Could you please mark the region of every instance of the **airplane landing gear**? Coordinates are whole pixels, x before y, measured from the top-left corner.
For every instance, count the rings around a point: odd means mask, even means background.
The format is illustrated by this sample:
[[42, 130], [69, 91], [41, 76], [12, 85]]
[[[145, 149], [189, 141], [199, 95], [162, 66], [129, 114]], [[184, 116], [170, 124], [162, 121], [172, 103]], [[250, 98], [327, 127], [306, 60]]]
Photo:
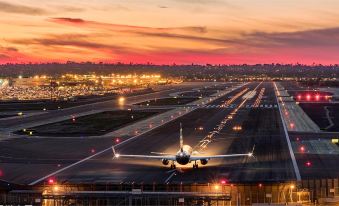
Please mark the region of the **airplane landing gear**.
[[198, 169], [198, 165], [196, 161], [195, 162], [193, 165], [193, 169]]
[[173, 161], [170, 167], [172, 169], [176, 169], [176, 166]]

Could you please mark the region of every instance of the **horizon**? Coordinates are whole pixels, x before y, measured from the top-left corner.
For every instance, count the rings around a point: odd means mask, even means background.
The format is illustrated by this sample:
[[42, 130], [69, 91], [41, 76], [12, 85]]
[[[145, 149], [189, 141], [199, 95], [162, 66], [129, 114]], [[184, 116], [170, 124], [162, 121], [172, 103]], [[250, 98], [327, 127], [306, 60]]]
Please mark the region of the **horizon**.
[[122, 2], [111, 2], [107, 0], [96, 3], [88, 0], [82, 1], [75, 0], [69, 1], [63, 0], [51, 3], [34, 0], [0, 0], [0, 14], [4, 15], [0, 22], [1, 33], [0, 38], [0, 64], [17, 63], [22, 64], [35, 63], [40, 64], [52, 62], [64, 63], [68, 61], [81, 62], [91, 61], [97, 63], [102, 62], [113, 64], [120, 62], [124, 63], [145, 64], [151, 62], [156, 65], [188, 65], [192, 64], [203, 65], [209, 64], [213, 65], [272, 64], [335, 65], [339, 63], [337, 59], [339, 52], [339, 15], [336, 11], [339, 7], [339, 2], [332, 0], [321, 1], [311, 0], [303, 0], [299, 1], [287, 0], [268, 1], [261, 0], [253, 1], [243, 0], [237, 1], [216, 0], [210, 1], [200, 0], [196, 1], [188, 0], [181, 1], [173, 0], [138, 2], [130, 0]]
[[179, 66], [202, 66], [202, 67], [206, 66], [219, 67], [240, 66], [257, 66], [261, 65], [262, 66], [269, 65], [278, 66], [276, 65], [283, 66], [299, 66], [314, 67], [318, 66], [327, 67], [335, 67], [339, 66], [339, 63], [329, 64], [323, 64], [319, 63], [319, 64], [314, 63], [310, 64], [292, 63], [257, 63], [249, 64], [245, 63], [233, 64], [212, 64], [208, 63], [202, 64], [196, 63], [178, 64], [174, 63], [164, 64], [157, 64], [150, 62], [145, 63], [131, 62], [127, 63], [123, 62], [98, 62], [86, 61], [82, 62], [78, 61], [69, 61], [65, 62], [31, 62], [21, 63], [23, 62], [14, 63], [10, 62], [6, 63], [0, 63], [0, 66], [16, 65], [20, 66], [25, 65], [33, 65], [56, 64], [60, 65], [75, 64], [85, 64], [102, 65], [100, 64], [107, 65], [130, 65], [135, 66], [139, 65], [160, 66], [168, 66], [172, 67]]

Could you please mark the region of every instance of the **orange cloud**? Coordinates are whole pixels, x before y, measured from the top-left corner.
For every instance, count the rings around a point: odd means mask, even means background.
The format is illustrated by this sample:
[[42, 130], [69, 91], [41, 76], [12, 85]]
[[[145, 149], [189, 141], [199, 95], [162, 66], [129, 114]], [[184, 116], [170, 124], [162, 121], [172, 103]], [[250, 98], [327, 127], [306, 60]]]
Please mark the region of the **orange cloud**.
[[0, 2], [0, 12], [11, 13], [23, 14], [30, 15], [41, 15], [49, 13], [46, 10], [36, 7], [27, 6], [23, 5], [9, 3], [1, 1]]
[[159, 28], [149, 27], [139, 26], [127, 25], [117, 24], [105, 23], [94, 21], [90, 21], [79, 18], [57, 17], [59, 18], [52, 18], [48, 19], [48, 21], [56, 23], [65, 25], [89, 27], [99, 28], [103, 29], [114, 30], [127, 30], [135, 32], [139, 31], [140, 32], [165, 32], [174, 31], [172, 32], [179, 31], [190, 32], [199, 33], [203, 33], [207, 32], [207, 31], [206, 27], [185, 27], [163, 28]]

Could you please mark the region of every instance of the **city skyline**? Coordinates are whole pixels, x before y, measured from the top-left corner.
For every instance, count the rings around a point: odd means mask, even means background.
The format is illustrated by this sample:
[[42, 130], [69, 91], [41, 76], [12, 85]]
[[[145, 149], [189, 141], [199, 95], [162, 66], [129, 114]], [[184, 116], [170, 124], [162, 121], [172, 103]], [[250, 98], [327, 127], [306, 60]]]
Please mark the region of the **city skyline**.
[[235, 1], [228, 1], [216, 0], [211, 1], [199, 0], [195, 1], [189, 0], [180, 1], [174, 0], [155, 1], [151, 0], [141, 2], [130, 0], [121, 2], [104, 0], [99, 3], [87, 0], [83, 1], [74, 0], [70, 1], [63, 0], [51, 3], [34, 0], [1, 0], [0, 5], [0, 13], [3, 17], [0, 21], [0, 64], [11, 63], [84, 61], [105, 62], [109, 63], [120, 62], [167, 64], [188, 64], [192, 63], [201, 64], [209, 63], [214, 64], [271, 63], [336, 64], [339, 51], [339, 14], [335, 13], [339, 6], [339, 2], [331, 0], [321, 1], [292, 0], [282, 1], [251, 1], [247, 0]]

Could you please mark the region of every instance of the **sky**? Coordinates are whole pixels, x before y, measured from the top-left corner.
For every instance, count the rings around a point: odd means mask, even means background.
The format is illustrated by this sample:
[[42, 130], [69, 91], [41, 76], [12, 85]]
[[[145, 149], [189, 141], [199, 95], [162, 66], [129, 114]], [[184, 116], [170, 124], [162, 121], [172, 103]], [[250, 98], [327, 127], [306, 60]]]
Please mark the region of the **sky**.
[[180, 64], [243, 64], [270, 63], [335, 64], [339, 63], [339, 0], [333, 0], [119, 0], [60, 0], [56, 1], [34, 0], [0, 0], [0, 64], [11, 63], [34, 63], [74, 61], [78, 62], [87, 61], [112, 63], [119, 62], [129, 63]]

